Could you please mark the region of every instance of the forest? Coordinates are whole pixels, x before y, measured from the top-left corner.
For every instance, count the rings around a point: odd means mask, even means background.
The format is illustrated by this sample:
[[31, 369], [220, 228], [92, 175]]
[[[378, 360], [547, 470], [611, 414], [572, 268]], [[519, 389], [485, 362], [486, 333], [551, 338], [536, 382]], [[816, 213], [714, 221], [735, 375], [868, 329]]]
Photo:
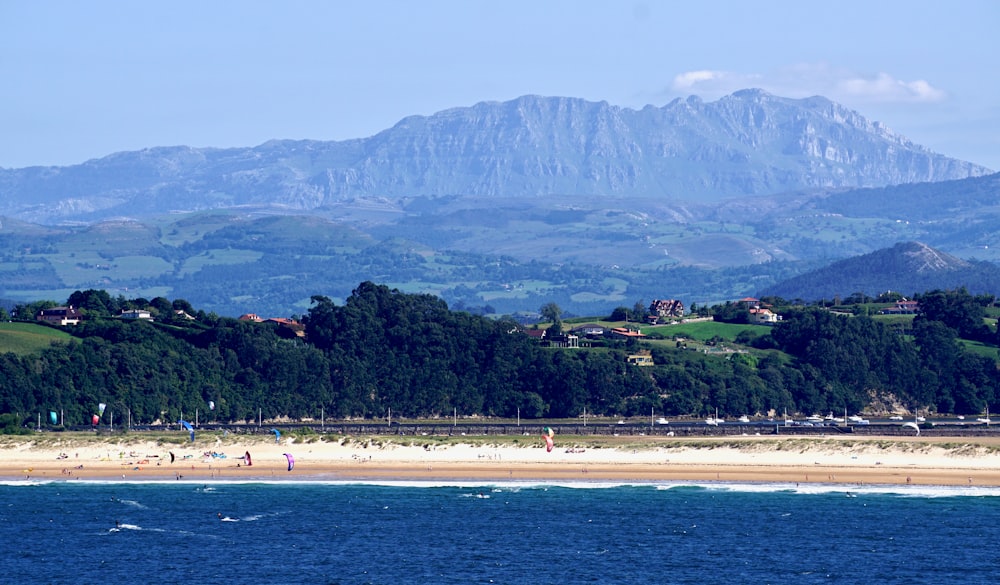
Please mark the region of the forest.
[[[997, 406], [997, 359], [967, 350], [963, 338], [996, 344], [997, 331], [983, 319], [987, 300], [959, 291], [934, 291], [918, 296], [923, 309], [905, 333], [863, 314], [845, 315], [817, 306], [783, 307], [783, 319], [766, 334], [742, 340], [748, 350], [716, 356], [684, 348], [684, 344], [605, 340], [585, 348], [545, 347], [524, 333], [524, 326], [509, 318], [491, 319], [451, 309], [438, 296], [407, 293], [365, 281], [339, 306], [325, 296], [312, 296], [309, 311], [300, 317], [304, 336], [276, 323], [244, 321], [200, 312], [183, 300], [113, 298], [101, 290], [76, 291], [67, 301], [87, 316], [79, 325], [65, 328], [73, 337], [35, 352], [0, 354], [0, 411], [34, 421], [38, 413], [59, 412], [66, 425], [87, 424], [103, 402], [120, 422], [126, 411], [134, 424], [168, 423], [199, 414], [201, 422], [239, 422], [330, 418], [371, 419], [394, 417], [429, 418], [459, 416], [554, 418], [649, 415], [682, 416], [761, 414], [890, 411], [901, 408], [930, 413], [978, 413]], [[117, 317], [126, 308], [150, 309], [156, 320], [123, 320]], [[651, 351], [654, 367], [629, 365], [627, 356], [639, 350]], [[54, 302], [18, 306], [13, 317], [24, 317]], [[717, 318], [740, 318], [720, 308]], [[564, 328], [556, 312], [554, 327]]]

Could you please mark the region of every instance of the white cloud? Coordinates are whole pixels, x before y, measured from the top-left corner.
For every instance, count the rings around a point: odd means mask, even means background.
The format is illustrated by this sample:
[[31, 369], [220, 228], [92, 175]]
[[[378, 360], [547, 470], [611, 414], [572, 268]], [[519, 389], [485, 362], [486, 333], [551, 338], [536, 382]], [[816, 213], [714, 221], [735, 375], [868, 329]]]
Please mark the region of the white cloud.
[[712, 70], [698, 70], [681, 73], [674, 77], [669, 90], [672, 94], [695, 94], [707, 99], [714, 99], [741, 89], [759, 88], [779, 96], [797, 98], [820, 95], [845, 104], [880, 103], [931, 103], [943, 101], [948, 95], [925, 80], [906, 81], [897, 79], [887, 73], [863, 74], [841, 68], [832, 67], [824, 63], [803, 63], [764, 73], [742, 73]]
[[908, 82], [896, 79], [885, 73], [880, 73], [876, 76], [867, 78], [858, 77], [840, 80], [837, 84], [838, 93], [855, 98], [859, 98], [867, 101], [884, 102], [938, 102], [944, 100], [946, 96], [945, 92], [932, 86], [926, 80], [919, 80]]
[[672, 86], [675, 90], [680, 90], [692, 87], [705, 82], [711, 81], [725, 75], [725, 73], [721, 72], [706, 70], [699, 70], [682, 73], [676, 76], [673, 81]]

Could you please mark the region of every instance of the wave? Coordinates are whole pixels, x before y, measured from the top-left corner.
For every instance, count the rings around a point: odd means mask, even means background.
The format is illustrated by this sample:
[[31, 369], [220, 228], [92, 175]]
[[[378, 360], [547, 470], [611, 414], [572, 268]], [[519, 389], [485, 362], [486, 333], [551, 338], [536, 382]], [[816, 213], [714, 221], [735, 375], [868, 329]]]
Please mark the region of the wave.
[[[218, 485], [230, 486], [313, 487], [318, 486], [345, 487], [349, 486], [424, 489], [452, 488], [486, 490], [497, 492], [528, 490], [573, 489], [599, 490], [616, 489], [691, 490], [709, 490], [744, 493], [781, 493], [803, 495], [841, 494], [847, 497], [881, 495], [885, 496], [927, 498], [958, 497], [1000, 497], [1000, 486], [965, 486], [873, 484], [751, 482], [703, 481], [559, 481], [537, 480], [508, 481], [436, 480], [223, 480], [202, 481], [140, 480], [135, 481], [107, 480], [68, 481], [60, 480], [24, 480], [0, 482], [1, 487], [34, 487], [53, 485], [69, 489], [102, 486], [169, 486], [190, 488], [194, 484], [202, 487], [195, 491], [212, 493]], [[123, 504], [144, 507], [133, 500], [122, 500]]]

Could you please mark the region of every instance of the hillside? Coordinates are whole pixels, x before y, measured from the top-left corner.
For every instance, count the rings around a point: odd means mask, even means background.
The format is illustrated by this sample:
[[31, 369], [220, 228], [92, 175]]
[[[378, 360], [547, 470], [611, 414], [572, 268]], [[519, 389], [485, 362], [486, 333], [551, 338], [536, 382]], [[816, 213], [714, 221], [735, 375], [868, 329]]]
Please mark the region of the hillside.
[[946, 290], [964, 287], [972, 294], [982, 293], [997, 294], [1000, 290], [1000, 268], [995, 263], [971, 260], [962, 260], [918, 242], [904, 242], [889, 248], [835, 262], [823, 268], [811, 271], [761, 290], [761, 295], [773, 295], [788, 299], [803, 299], [807, 301], [844, 297], [857, 292], [872, 296], [888, 291], [900, 292], [908, 296], [921, 291], [938, 289]]
[[50, 347], [55, 343], [68, 342], [72, 337], [69, 333], [63, 330], [31, 323], [17, 322], [10, 322], [6, 323], [0, 322], [0, 355], [8, 353], [19, 355], [27, 355], [39, 353], [43, 350]]
[[[510, 319], [489, 319], [450, 309], [435, 295], [415, 295], [363, 281], [342, 305], [316, 294], [307, 313], [301, 316], [302, 338], [278, 323], [219, 318], [175, 299], [121, 299], [96, 290], [74, 295], [74, 303], [86, 308], [86, 319], [66, 331], [75, 339], [26, 354], [0, 353], [0, 413], [64, 412], [69, 425], [89, 424], [100, 403], [129, 412], [134, 421], [173, 421], [198, 410], [221, 422], [325, 416], [371, 420], [396, 416], [430, 418], [452, 415], [510, 417], [642, 416], [654, 411], [670, 416], [695, 416], [717, 410], [723, 415], [760, 414], [898, 408], [972, 414], [995, 402], [996, 358], [967, 352], [955, 341], [956, 323], [968, 322], [984, 344], [995, 347], [996, 330], [981, 331], [984, 307], [967, 295], [931, 293], [919, 299], [924, 310], [908, 335], [866, 316], [847, 316], [816, 307], [782, 308], [783, 319], [771, 327], [709, 323], [647, 328], [650, 339], [623, 338], [616, 334], [589, 336], [572, 350], [539, 340]], [[147, 307], [155, 320], [119, 318], [125, 307]], [[639, 350], [653, 362], [642, 367], [629, 362]], [[196, 319], [175, 318], [177, 306], [186, 306]]]

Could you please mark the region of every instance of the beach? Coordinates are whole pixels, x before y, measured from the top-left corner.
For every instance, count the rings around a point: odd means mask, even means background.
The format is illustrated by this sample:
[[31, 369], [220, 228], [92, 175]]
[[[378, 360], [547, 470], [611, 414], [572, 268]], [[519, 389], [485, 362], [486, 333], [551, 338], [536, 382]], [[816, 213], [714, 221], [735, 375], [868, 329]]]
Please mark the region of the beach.
[[[44, 433], [33, 435], [0, 437], [0, 479], [7, 481], [163, 481], [349, 481], [505, 482], [514, 481], [565, 482], [596, 481], [629, 483], [679, 481], [826, 483], [853, 485], [887, 484], [1000, 486], [1000, 437], [910, 438], [771, 437], [665, 438], [556, 437], [555, 447], [548, 452], [543, 441], [530, 437], [425, 437], [312, 435], [304, 437], [202, 434], [194, 443], [140, 433], [114, 435]], [[287, 453], [294, 459], [294, 468], [289, 471]]]

